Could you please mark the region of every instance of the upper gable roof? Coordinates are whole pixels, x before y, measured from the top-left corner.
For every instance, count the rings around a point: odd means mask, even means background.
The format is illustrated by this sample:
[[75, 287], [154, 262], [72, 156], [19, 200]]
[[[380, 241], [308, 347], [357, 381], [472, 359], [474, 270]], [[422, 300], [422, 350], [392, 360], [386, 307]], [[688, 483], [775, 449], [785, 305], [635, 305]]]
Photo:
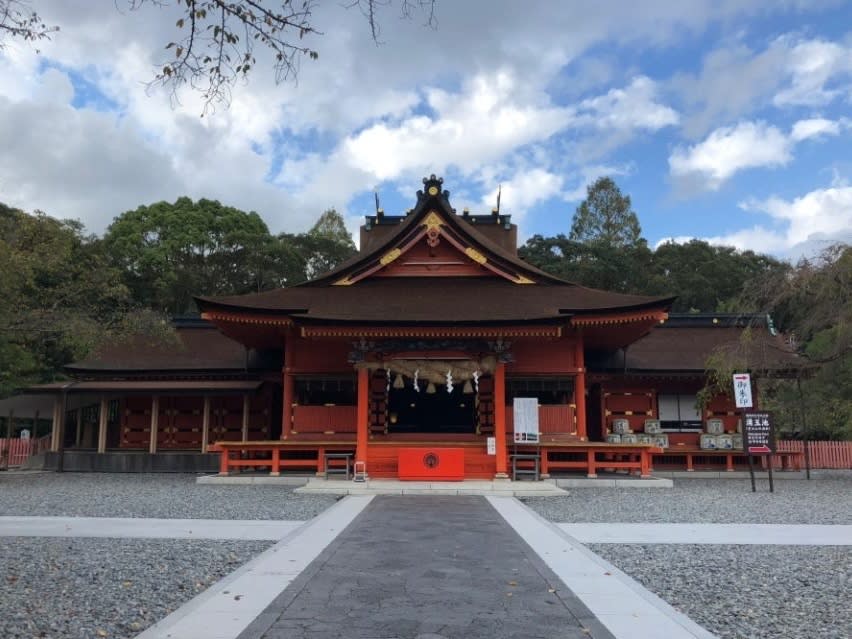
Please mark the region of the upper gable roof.
[[331, 271], [298, 286], [351, 285], [389, 266], [421, 240], [431, 240], [433, 246], [445, 240], [467, 259], [483, 268], [483, 275], [493, 275], [517, 284], [550, 283], [566, 284], [568, 283], [531, 265], [491, 240], [469, 223], [455, 213], [449, 202], [449, 191], [442, 189], [443, 180], [433, 175], [424, 179], [424, 190], [417, 192], [417, 204], [395, 229], [373, 247], [354, 256]]
[[[216, 318], [218, 322], [234, 321], [233, 313], [252, 316], [252, 324], [265, 323], [279, 325], [285, 320], [304, 325], [312, 323], [382, 324], [497, 324], [580, 321], [574, 316], [584, 316], [583, 322], [600, 326], [622, 321], [652, 322], [666, 312], [675, 298], [632, 295], [592, 289], [562, 280], [529, 264], [487, 237], [472, 224], [455, 213], [449, 203], [449, 192], [441, 189], [442, 180], [434, 176], [424, 179], [425, 191], [418, 191], [416, 207], [379, 241], [330, 272], [297, 286], [238, 296], [195, 298], [202, 314], [230, 314]], [[451, 251], [457, 270], [442, 271], [441, 277], [429, 270], [432, 264], [425, 266], [413, 276], [397, 276], [396, 268], [406, 260], [403, 256], [423, 251], [427, 244], [430, 249]], [[620, 315], [641, 312], [641, 316], [626, 318]]]

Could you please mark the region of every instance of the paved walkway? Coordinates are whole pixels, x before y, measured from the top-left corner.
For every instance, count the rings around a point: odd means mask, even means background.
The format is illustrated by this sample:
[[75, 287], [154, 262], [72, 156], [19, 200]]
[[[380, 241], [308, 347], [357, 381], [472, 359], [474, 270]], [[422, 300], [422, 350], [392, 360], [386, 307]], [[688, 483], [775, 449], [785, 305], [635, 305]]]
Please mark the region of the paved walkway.
[[239, 639], [318, 639], [327, 637], [436, 639], [513, 638], [608, 639], [612, 637], [572, 592], [568, 590], [482, 497], [398, 497], [376, 497], [362, 515], [322, 554], [308, 572], [293, 583]]
[[852, 525], [762, 524], [698, 524], [686, 523], [680, 524], [666, 523], [662, 524], [644, 523], [562, 523], [560, 528], [582, 543], [653, 544], [690, 544], [805, 545], [813, 546], [830, 545], [852, 545]]
[[305, 523], [300, 521], [224, 520], [196, 519], [111, 518], [65, 517], [24, 517], [2, 516], [0, 520], [0, 536], [68, 537], [183, 539], [238, 540], [263, 540], [278, 541]]

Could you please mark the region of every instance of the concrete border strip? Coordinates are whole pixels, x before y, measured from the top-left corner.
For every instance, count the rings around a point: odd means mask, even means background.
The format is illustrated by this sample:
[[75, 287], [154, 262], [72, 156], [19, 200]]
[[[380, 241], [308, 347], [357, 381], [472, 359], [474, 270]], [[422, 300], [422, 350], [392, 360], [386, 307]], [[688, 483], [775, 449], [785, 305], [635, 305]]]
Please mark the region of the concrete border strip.
[[49, 517], [1, 516], [0, 521], [0, 536], [116, 538], [233, 540], [262, 540], [277, 541], [288, 535], [306, 522], [300, 521], [274, 520], [234, 520], [82, 517]]
[[491, 504], [567, 586], [614, 636], [621, 639], [716, 639], [714, 635], [611, 564], [586, 548], [556, 525], [546, 520], [514, 498], [498, 497], [486, 497]]
[[725, 545], [798, 545], [821, 546], [831, 545], [844, 546], [852, 545], [852, 525], [834, 524], [747, 524], [673, 523], [558, 523], [561, 529], [582, 543], [649, 544], [702, 544]]
[[222, 579], [166, 617], [138, 635], [136, 639], [235, 639], [363, 510], [371, 502], [372, 496], [354, 496], [345, 498], [299, 528], [270, 548]]

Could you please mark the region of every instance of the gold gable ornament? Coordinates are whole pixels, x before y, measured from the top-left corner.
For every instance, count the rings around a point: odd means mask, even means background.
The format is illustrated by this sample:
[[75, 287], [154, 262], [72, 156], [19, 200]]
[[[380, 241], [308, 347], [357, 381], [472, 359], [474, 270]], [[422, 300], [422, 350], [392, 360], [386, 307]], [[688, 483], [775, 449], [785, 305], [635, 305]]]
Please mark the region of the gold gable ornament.
[[386, 266], [391, 263], [399, 257], [402, 253], [401, 249], [395, 248], [386, 254], [380, 259], [380, 263], [382, 266]]
[[475, 262], [479, 264], [484, 264], [487, 262], [487, 258], [475, 249], [471, 247], [465, 248], [465, 254], [471, 259]]

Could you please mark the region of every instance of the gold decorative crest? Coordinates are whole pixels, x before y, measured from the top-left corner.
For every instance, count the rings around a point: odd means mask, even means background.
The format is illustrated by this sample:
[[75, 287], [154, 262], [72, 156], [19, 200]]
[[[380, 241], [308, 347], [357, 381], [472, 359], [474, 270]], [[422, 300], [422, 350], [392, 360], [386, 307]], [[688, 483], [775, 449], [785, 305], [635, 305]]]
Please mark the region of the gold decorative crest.
[[424, 223], [427, 229], [427, 230], [436, 229], [444, 225], [444, 221], [435, 211], [431, 211], [424, 219]]
[[519, 275], [513, 281], [517, 284], [533, 284], [536, 283], [532, 280], [523, 276]]
[[439, 192], [439, 191], [438, 187], [433, 185], [434, 186], [429, 187], [428, 191], [429, 195], [436, 196]]
[[384, 255], [380, 260], [381, 265], [385, 266], [389, 264], [395, 260], [400, 256], [402, 252], [399, 248], [395, 248], [389, 252]]
[[487, 262], [487, 258], [479, 252], [471, 247], [465, 248], [465, 254], [471, 259], [479, 264], [484, 264]]
[[353, 284], [353, 282], [347, 277], [345, 277], [335, 282], [334, 283], [335, 286], [348, 286]]

